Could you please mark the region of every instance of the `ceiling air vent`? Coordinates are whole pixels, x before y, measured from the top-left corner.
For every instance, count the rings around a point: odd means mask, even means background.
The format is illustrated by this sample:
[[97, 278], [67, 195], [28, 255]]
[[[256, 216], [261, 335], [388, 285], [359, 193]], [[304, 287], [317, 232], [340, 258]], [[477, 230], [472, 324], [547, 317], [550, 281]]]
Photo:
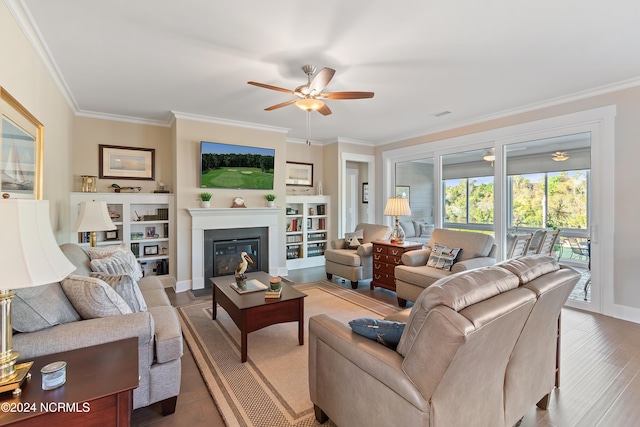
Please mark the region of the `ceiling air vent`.
[[449, 111], [443, 111], [438, 113], [433, 114], [434, 117], [441, 117], [452, 113]]

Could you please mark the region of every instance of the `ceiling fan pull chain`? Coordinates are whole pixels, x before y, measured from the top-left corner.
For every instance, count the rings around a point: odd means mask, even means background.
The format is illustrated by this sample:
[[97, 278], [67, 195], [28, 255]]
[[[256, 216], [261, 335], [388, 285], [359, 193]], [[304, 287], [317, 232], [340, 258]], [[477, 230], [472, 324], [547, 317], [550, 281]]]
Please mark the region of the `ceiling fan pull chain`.
[[306, 125], [307, 129], [307, 136], [306, 143], [307, 145], [311, 145], [310, 136], [310, 116], [311, 110], [307, 111]]

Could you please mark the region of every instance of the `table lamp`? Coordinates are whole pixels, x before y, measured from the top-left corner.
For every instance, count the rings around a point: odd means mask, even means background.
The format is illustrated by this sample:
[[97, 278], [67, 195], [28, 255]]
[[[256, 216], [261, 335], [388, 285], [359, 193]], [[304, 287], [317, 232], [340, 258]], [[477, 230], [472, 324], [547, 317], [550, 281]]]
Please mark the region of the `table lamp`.
[[97, 236], [96, 231], [101, 231], [114, 230], [117, 228], [111, 220], [106, 202], [105, 201], [93, 201], [80, 203], [80, 210], [78, 218], [73, 228], [73, 231], [80, 232], [90, 232], [90, 246], [95, 247], [97, 243]]
[[0, 199], [0, 234], [2, 238], [0, 245], [0, 270], [3, 276], [0, 285], [0, 330], [2, 335], [0, 341], [1, 348], [0, 359], [0, 391], [14, 390], [14, 395], [19, 395], [21, 391], [19, 387], [28, 372], [31, 362], [16, 365], [16, 361], [20, 353], [12, 350], [11, 305], [16, 289], [58, 282], [75, 270], [75, 266], [70, 262], [59, 248], [54, 236], [51, 226], [48, 201], [20, 199]]
[[411, 215], [411, 210], [407, 199], [403, 197], [393, 197], [388, 199], [384, 212], [384, 216], [395, 216], [395, 226], [390, 237], [391, 242], [399, 243], [400, 244], [404, 242], [405, 232], [399, 224], [399, 216], [406, 216]]

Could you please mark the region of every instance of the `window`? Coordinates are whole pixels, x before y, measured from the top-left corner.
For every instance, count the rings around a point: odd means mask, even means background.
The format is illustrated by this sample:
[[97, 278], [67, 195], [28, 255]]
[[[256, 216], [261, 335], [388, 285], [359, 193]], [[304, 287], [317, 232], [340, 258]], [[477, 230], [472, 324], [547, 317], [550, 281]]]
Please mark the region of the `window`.
[[477, 227], [478, 225], [493, 226], [494, 181], [492, 176], [487, 177], [478, 177], [444, 180], [444, 204], [444, 222], [450, 227], [486, 229], [488, 227]]

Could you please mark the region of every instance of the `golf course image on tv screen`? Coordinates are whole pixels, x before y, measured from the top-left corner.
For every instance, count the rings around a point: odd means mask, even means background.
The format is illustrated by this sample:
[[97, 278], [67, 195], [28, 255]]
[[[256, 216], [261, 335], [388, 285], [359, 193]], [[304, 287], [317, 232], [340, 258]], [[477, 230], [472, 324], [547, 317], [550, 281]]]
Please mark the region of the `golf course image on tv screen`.
[[201, 188], [255, 189], [273, 189], [274, 175], [274, 166], [275, 150], [270, 148], [262, 148], [219, 143], [213, 142], [201, 141]]

